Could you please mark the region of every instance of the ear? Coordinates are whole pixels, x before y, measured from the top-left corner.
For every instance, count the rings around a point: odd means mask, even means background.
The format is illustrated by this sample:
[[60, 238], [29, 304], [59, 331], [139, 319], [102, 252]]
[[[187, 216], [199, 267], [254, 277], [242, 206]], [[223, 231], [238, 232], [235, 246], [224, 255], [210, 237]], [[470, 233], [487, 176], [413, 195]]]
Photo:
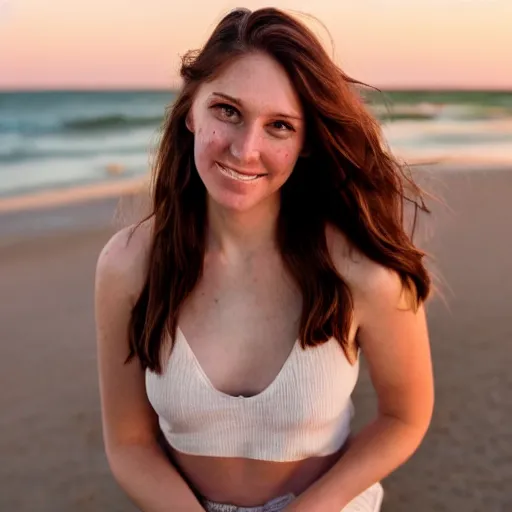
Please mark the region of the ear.
[[188, 130], [192, 133], [194, 133], [194, 126], [192, 113], [192, 109], [190, 109], [186, 116], [185, 123]]

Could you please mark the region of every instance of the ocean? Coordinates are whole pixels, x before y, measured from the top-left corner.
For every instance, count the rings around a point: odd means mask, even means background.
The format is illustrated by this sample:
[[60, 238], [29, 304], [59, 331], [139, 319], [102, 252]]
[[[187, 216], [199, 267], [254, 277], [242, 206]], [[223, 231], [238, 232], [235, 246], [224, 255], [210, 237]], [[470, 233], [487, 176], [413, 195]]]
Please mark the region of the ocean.
[[[39, 91], [35, 92], [0, 92], [0, 196], [20, 195], [43, 189], [53, 189], [92, 183], [129, 179], [146, 173], [159, 140], [161, 124], [166, 107], [172, 104], [175, 93], [170, 91]], [[408, 161], [487, 161], [491, 163], [512, 163], [512, 92], [474, 91], [385, 91], [381, 94], [371, 93], [367, 98], [369, 106], [381, 122], [386, 140], [395, 153]]]

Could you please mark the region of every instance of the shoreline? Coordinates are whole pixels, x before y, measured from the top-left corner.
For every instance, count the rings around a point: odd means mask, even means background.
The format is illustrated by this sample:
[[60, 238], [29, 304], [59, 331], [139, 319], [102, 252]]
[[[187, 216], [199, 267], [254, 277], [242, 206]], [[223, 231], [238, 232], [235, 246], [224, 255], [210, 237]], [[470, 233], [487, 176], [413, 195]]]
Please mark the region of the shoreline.
[[142, 177], [129, 178], [111, 182], [101, 182], [92, 184], [42, 190], [30, 193], [10, 196], [0, 198], [0, 213], [6, 213], [56, 207], [90, 201], [96, 199], [114, 198], [141, 193], [145, 190], [149, 182], [149, 176], [140, 176]]
[[[71, 185], [67, 187], [46, 189], [28, 193], [15, 194], [11, 196], [0, 197], [0, 214], [45, 209], [87, 202], [94, 200], [112, 198], [121, 198], [127, 196], [135, 196], [148, 190], [150, 175], [144, 176], [129, 178], [113, 181], [104, 181], [83, 185]], [[506, 172], [512, 170], [512, 162], [493, 161], [483, 158], [480, 160], [470, 159], [466, 161], [456, 160], [435, 161], [426, 159], [415, 161], [409, 160], [406, 165], [414, 171], [425, 172], [434, 174], [438, 173], [468, 172], [472, 173], [493, 172]]]

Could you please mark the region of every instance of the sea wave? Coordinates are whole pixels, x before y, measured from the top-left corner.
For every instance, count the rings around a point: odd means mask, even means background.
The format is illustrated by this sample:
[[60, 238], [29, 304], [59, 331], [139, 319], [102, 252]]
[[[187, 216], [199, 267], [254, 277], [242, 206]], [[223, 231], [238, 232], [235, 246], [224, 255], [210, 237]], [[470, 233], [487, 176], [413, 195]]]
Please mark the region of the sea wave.
[[158, 126], [163, 120], [163, 116], [137, 116], [115, 115], [108, 115], [99, 117], [85, 118], [79, 118], [66, 121], [62, 123], [62, 127], [65, 131], [84, 132], [110, 130], [117, 130], [125, 128], [131, 128], [153, 126]]
[[[26, 137], [36, 137], [55, 134], [73, 137], [79, 137], [85, 135], [95, 136], [104, 134], [122, 133], [143, 129], [150, 130], [156, 133], [161, 131], [164, 116], [163, 112], [139, 113], [129, 113], [111, 112], [94, 115], [85, 111], [65, 114], [55, 112], [45, 116], [36, 116], [32, 114], [24, 116], [0, 115], [0, 135], [5, 136], [14, 134]], [[508, 104], [498, 105], [452, 104], [429, 102], [421, 102], [414, 104], [396, 102], [387, 104], [369, 104], [370, 109], [380, 122], [384, 124], [392, 124], [403, 121], [415, 121], [422, 122], [426, 126], [432, 122], [445, 121], [451, 120], [464, 123], [478, 120], [483, 121], [489, 120], [498, 121], [512, 118], [512, 106]]]
[[43, 119], [35, 117], [30, 117], [27, 119], [16, 119], [0, 118], [0, 135], [15, 134], [26, 136], [36, 136], [52, 134], [68, 134], [73, 135], [102, 133], [105, 132], [116, 132], [141, 128], [152, 128], [157, 129], [161, 126], [163, 119], [162, 115], [141, 116], [118, 114], [110, 114], [108, 115], [101, 115], [96, 117], [80, 116], [73, 118], [64, 119], [57, 117], [53, 119], [50, 117]]
[[460, 121], [493, 120], [508, 119], [512, 117], [512, 106], [507, 106], [463, 104], [447, 104], [437, 103], [421, 102], [417, 104], [394, 103], [396, 104], [379, 104], [369, 105], [370, 109], [379, 120], [383, 122], [406, 121], [404, 120], [417, 121], [424, 121], [447, 120]]
[[97, 147], [92, 147], [89, 149], [73, 149], [69, 150], [61, 149], [45, 149], [24, 147], [12, 148], [6, 151], [0, 150], [0, 163], [7, 164], [11, 164], [35, 160], [61, 159], [72, 158], [86, 158], [92, 156], [115, 154], [118, 155], [137, 155], [148, 151], [148, 148], [144, 146], [134, 146], [132, 147], [105, 148]]

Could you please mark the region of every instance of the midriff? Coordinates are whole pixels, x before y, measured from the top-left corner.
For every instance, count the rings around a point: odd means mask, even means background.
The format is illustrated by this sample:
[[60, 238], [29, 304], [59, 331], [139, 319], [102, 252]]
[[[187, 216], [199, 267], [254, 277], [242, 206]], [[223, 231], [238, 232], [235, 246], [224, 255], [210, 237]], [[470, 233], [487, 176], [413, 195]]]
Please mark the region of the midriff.
[[189, 455], [175, 450], [167, 444], [167, 451], [173, 463], [185, 478], [196, 494], [211, 501], [232, 504], [242, 507], [248, 507], [259, 506], [279, 496], [292, 492], [297, 496], [302, 493], [330, 469], [339, 459], [346, 450], [348, 442], [339, 450], [331, 455], [287, 462], [277, 462], [240, 458]]

